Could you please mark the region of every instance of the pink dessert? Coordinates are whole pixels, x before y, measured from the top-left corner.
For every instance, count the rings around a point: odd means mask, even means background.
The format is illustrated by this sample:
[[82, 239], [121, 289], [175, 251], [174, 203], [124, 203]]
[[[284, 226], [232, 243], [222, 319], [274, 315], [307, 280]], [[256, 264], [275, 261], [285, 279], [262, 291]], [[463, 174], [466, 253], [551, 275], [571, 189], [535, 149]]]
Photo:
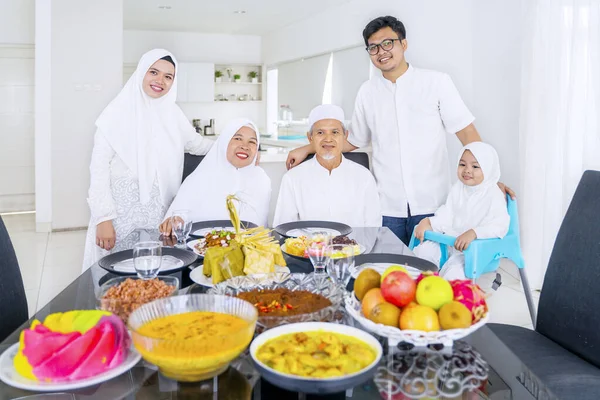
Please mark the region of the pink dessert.
[[19, 350], [14, 360], [15, 369], [23, 376], [37, 381], [57, 382], [74, 380], [92, 377], [120, 365], [126, 358], [130, 344], [130, 338], [126, 328], [121, 319], [109, 312], [97, 310], [85, 310], [51, 314], [41, 323], [35, 319], [30, 328], [21, 332]]

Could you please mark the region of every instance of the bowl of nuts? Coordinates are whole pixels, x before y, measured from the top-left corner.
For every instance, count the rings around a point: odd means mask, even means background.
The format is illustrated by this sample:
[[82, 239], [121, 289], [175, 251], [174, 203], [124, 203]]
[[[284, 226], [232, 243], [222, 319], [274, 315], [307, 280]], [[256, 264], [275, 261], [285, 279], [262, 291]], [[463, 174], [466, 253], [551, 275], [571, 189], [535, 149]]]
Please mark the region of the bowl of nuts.
[[129, 315], [135, 310], [144, 304], [163, 298], [177, 294], [179, 287], [179, 282], [178, 278], [171, 276], [160, 276], [156, 278], [146, 280], [135, 277], [118, 277], [110, 279], [96, 290], [97, 308], [102, 310], [109, 311], [118, 316], [127, 324]]

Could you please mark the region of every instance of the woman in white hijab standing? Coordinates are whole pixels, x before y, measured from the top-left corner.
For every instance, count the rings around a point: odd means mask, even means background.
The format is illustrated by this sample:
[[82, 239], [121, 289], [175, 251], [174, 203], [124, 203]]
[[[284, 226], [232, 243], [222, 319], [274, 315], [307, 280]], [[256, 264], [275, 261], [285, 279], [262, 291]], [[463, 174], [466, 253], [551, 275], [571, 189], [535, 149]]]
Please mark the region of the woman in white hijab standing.
[[200, 155], [206, 154], [213, 143], [197, 134], [175, 102], [177, 95], [177, 61], [171, 53], [162, 49], [153, 49], [142, 56], [134, 73], [117, 96], [104, 110], [96, 122], [97, 129], [90, 168], [91, 178], [88, 201], [91, 214], [84, 255], [83, 271], [108, 253], [135, 229], [156, 229], [180, 186], [183, 169], [184, 152]]
[[[473, 142], [463, 147], [460, 153], [457, 174], [459, 180], [453, 185], [448, 196], [446, 203], [437, 210], [434, 216], [421, 221], [415, 229], [415, 235], [422, 243], [413, 250], [417, 256], [431, 261], [441, 267], [440, 275], [449, 280], [456, 279], [465, 279], [464, 268], [464, 256], [463, 251], [467, 249], [471, 242], [476, 239], [503, 238], [508, 232], [510, 221], [504, 195], [497, 184], [500, 178], [500, 168], [498, 156], [494, 148], [488, 144], [481, 142]], [[454, 248], [450, 249], [448, 259], [444, 265], [440, 266], [441, 251], [438, 243], [423, 241], [424, 233], [427, 229], [457, 237]]]
[[260, 166], [256, 166], [256, 159], [260, 142], [259, 132], [254, 123], [248, 119], [241, 118], [229, 122], [219, 136], [214, 146], [192, 174], [186, 178], [165, 216], [164, 221], [160, 228], [162, 234], [171, 234], [170, 217], [172, 212], [181, 209], [189, 210], [192, 221], [225, 220], [230, 219], [226, 204], [227, 195], [235, 195], [239, 199], [238, 206], [238, 212], [241, 220], [252, 222], [258, 225], [265, 225], [267, 221], [271, 191], [271, 180]]

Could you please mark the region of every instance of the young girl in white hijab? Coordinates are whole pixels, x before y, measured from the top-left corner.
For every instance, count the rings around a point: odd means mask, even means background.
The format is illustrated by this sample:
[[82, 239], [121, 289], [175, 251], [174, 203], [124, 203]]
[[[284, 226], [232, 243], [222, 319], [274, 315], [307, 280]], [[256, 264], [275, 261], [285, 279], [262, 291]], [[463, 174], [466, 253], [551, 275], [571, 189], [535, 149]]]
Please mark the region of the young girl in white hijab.
[[121, 241], [137, 228], [155, 229], [180, 187], [183, 168], [184, 152], [201, 155], [209, 150], [212, 142], [197, 134], [175, 102], [177, 94], [177, 63], [174, 56], [166, 50], [156, 49], [148, 52], [142, 56], [134, 73], [117, 96], [104, 110], [96, 122], [97, 129], [90, 168], [91, 178], [88, 201], [91, 217], [87, 236], [83, 266], [84, 271], [115, 247], [120, 248]]
[[259, 144], [259, 132], [254, 123], [248, 119], [237, 119], [228, 123], [221, 133], [213, 147], [194, 172], [186, 178], [164, 218], [160, 229], [163, 234], [171, 234], [170, 218], [173, 212], [179, 210], [189, 210], [192, 221], [223, 220], [230, 220], [226, 205], [226, 196], [231, 195], [236, 195], [240, 201], [238, 205], [238, 212], [241, 220], [252, 222], [258, 225], [266, 225], [271, 193], [271, 181], [262, 168], [255, 165]]
[[460, 153], [457, 175], [459, 180], [453, 185], [445, 204], [437, 210], [434, 216], [421, 221], [415, 229], [415, 235], [422, 243], [413, 250], [418, 257], [429, 260], [439, 266], [441, 255], [440, 244], [428, 241], [423, 242], [424, 232], [430, 230], [457, 237], [454, 248], [449, 250], [449, 258], [441, 268], [440, 275], [449, 280], [458, 279], [465, 279], [463, 251], [467, 249], [471, 242], [476, 239], [502, 238], [507, 234], [510, 220], [504, 195], [498, 186], [500, 175], [500, 169], [498, 156], [494, 148], [488, 144], [481, 142], [474, 142], [465, 146]]

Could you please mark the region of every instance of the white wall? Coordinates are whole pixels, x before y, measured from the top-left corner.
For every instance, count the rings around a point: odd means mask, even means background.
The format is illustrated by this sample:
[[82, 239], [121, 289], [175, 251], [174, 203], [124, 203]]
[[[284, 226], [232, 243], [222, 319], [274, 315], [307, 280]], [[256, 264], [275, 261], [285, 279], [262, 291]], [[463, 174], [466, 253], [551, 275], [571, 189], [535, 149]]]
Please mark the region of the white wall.
[[[423, 0], [419, 1], [403, 0], [355, 0], [340, 6], [330, 8], [312, 17], [271, 33], [263, 37], [263, 53], [265, 64], [270, 65], [356, 45], [364, 45], [362, 31], [367, 23], [374, 18], [384, 15], [394, 15], [406, 25], [409, 48], [406, 55], [408, 61], [419, 67], [439, 70], [450, 74], [465, 102], [476, 117], [475, 123], [484, 140], [496, 146], [500, 156], [503, 170], [503, 182], [517, 189], [519, 182], [518, 155], [518, 132], [520, 65], [520, 52], [519, 31], [512, 27], [519, 26], [521, 12], [518, 0], [479, 2], [475, 0]], [[449, 140], [450, 159], [454, 160], [460, 147], [458, 140]]]
[[47, 159], [49, 153], [51, 172], [44, 177], [40, 173], [39, 180], [49, 179], [51, 183], [51, 194], [50, 199], [37, 192], [40, 202], [51, 207], [51, 229], [62, 229], [88, 226], [89, 211], [86, 199], [89, 185], [89, 165], [95, 129], [94, 122], [102, 110], [119, 91], [122, 81], [122, 0], [106, 0], [102, 2], [82, 2], [78, 0], [53, 0], [49, 6], [44, 0], [39, 0], [38, 6], [50, 12], [36, 13], [36, 27], [40, 30], [37, 34], [49, 37], [49, 41], [37, 43], [36, 52], [47, 57], [37, 62], [47, 62], [39, 67], [50, 68], [50, 85], [48, 89], [47, 75], [36, 74], [46, 86], [46, 102], [39, 100], [40, 112], [50, 112], [50, 132], [40, 130], [40, 142], [48, 142], [48, 132], [51, 140], [49, 148], [40, 147], [36, 158]]
[[245, 35], [213, 34], [182, 32], [125, 30], [123, 34], [123, 62], [128, 63], [137, 63], [142, 54], [154, 48], [164, 48], [172, 52], [179, 61], [190, 62], [211, 62], [216, 64], [229, 63], [261, 63], [262, 58], [261, 49], [261, 36]]
[[34, 210], [34, 115], [34, 49], [33, 45], [34, 11], [34, 0], [3, 0], [0, 16], [0, 176], [0, 212]]
[[34, 31], [35, 23], [34, 16], [35, 10], [35, 0], [0, 0], [0, 43], [11, 44], [34, 44]]
[[[128, 68], [136, 68], [130, 64], [136, 64], [143, 53], [154, 48], [164, 48], [172, 52], [180, 62], [208, 62], [216, 64], [262, 64], [262, 40], [261, 36], [246, 35], [212, 34], [185, 32], [125, 30], [123, 38], [123, 59]], [[215, 118], [216, 130], [219, 133], [228, 120], [239, 117], [247, 117], [255, 121], [262, 132], [266, 126], [265, 103], [263, 94], [263, 101], [250, 103], [229, 103], [225, 102], [211, 103], [181, 103], [180, 106], [189, 120], [196, 119], [210, 120]]]

